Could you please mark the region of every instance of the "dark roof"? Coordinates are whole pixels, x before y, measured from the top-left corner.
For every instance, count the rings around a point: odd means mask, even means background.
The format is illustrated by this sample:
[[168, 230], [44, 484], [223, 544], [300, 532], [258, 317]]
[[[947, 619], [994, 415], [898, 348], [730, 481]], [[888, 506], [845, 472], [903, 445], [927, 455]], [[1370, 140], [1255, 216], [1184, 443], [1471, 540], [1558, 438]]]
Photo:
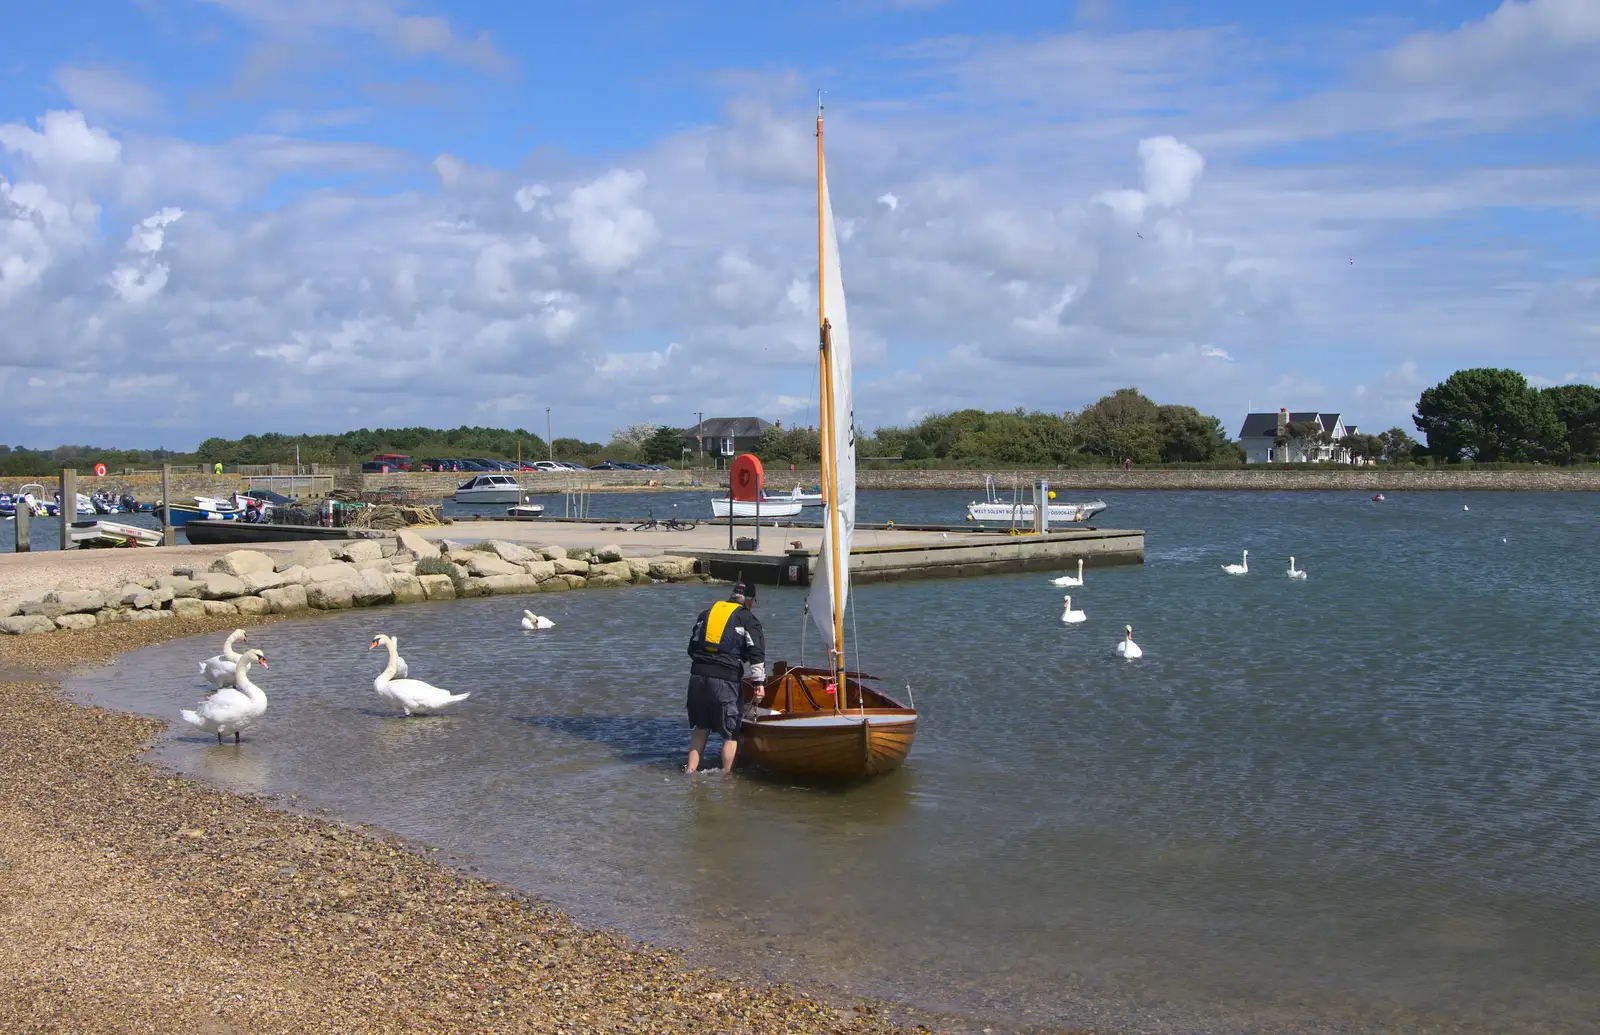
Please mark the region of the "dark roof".
[[685, 438], [691, 440], [700, 437], [707, 439], [719, 439], [727, 437], [742, 438], [758, 438], [766, 428], [773, 426], [771, 422], [758, 417], [720, 417], [704, 419], [701, 424], [688, 429], [683, 433]]
[[[1279, 412], [1248, 414], [1239, 436], [1242, 439], [1252, 437], [1276, 437]], [[1341, 415], [1337, 413], [1291, 412], [1287, 414], [1287, 421], [1291, 423], [1316, 422], [1326, 431], [1330, 432], [1339, 421]]]

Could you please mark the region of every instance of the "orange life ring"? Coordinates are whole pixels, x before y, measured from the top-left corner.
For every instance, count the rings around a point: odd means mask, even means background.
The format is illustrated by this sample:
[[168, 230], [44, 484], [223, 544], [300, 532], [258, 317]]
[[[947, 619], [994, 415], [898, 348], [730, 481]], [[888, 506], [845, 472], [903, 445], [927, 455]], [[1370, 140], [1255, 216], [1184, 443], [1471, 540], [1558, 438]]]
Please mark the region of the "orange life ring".
[[95, 477], [105, 477], [107, 470], [103, 463], [97, 463], [94, 468]]
[[741, 501], [754, 501], [760, 496], [764, 479], [762, 465], [755, 455], [746, 453], [737, 456], [730, 466], [730, 494], [733, 499]]

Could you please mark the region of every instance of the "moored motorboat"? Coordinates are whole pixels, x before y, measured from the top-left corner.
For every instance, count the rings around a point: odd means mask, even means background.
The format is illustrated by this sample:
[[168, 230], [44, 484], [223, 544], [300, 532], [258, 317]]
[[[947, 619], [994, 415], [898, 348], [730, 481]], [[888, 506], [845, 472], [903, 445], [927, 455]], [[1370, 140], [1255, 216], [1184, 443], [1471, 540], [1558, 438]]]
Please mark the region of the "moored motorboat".
[[523, 494], [516, 477], [502, 473], [483, 473], [458, 486], [452, 499], [459, 504], [518, 504]]
[[545, 509], [542, 504], [525, 503], [507, 508], [507, 516], [515, 518], [534, 518], [542, 516]]
[[[966, 512], [968, 521], [983, 523], [1004, 523], [1019, 526], [1033, 526], [1036, 513], [1035, 503], [1014, 498], [1008, 501], [1000, 498], [995, 486], [993, 476], [985, 476], [986, 500], [969, 504]], [[1059, 503], [1047, 500], [1047, 516], [1050, 523], [1072, 523], [1085, 521], [1106, 509], [1107, 505], [1102, 499], [1075, 503]]]
[[174, 503], [167, 506], [170, 523], [174, 526], [182, 526], [194, 522], [213, 520], [238, 520], [239, 512], [233, 509], [224, 510]]
[[151, 547], [161, 545], [163, 537], [161, 531], [128, 524], [101, 519], [75, 522], [69, 528], [69, 537], [74, 545], [81, 548], [104, 547]]

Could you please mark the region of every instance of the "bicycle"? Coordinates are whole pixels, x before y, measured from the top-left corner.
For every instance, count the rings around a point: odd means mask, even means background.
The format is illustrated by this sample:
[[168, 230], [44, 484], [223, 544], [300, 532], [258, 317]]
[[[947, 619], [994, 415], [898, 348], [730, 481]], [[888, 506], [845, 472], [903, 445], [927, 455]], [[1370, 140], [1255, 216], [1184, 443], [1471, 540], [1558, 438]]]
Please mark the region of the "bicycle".
[[660, 529], [676, 531], [686, 531], [693, 530], [698, 524], [693, 521], [686, 521], [673, 518], [662, 521], [655, 519], [652, 511], [647, 519], [635, 525], [633, 531], [655, 530]]

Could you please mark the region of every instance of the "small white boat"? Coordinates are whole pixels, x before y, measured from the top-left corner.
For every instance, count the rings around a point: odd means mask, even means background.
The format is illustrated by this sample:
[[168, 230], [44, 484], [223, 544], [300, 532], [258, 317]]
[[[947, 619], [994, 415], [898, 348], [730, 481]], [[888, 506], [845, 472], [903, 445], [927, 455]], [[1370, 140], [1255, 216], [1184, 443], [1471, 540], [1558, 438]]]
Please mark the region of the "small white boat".
[[768, 497], [758, 501], [731, 500], [725, 497], [714, 497], [711, 501], [713, 516], [717, 518], [728, 518], [731, 510], [733, 516], [737, 518], [775, 518], [796, 516], [802, 510], [804, 503], [797, 499], [782, 497]]
[[69, 528], [69, 536], [73, 544], [81, 548], [96, 547], [152, 547], [161, 545], [163, 537], [161, 531], [102, 519], [95, 521], [74, 522]]
[[[1031, 527], [1035, 519], [1035, 504], [1015, 499], [1008, 501], [1000, 499], [995, 489], [992, 476], [986, 476], [986, 501], [969, 503], [966, 514], [969, 521], [983, 523], [1002, 523]], [[1047, 502], [1047, 516], [1051, 523], [1071, 523], [1084, 521], [1106, 509], [1107, 505], [1102, 499], [1078, 503]]]
[[804, 493], [799, 485], [796, 485], [790, 494], [777, 496], [764, 496], [763, 504], [764, 508], [767, 501], [798, 501], [807, 507], [819, 507], [823, 505], [824, 499], [822, 493]]
[[514, 518], [534, 518], [542, 516], [545, 508], [542, 504], [524, 503], [507, 508], [507, 515]]
[[458, 486], [454, 494], [454, 502], [462, 504], [518, 504], [523, 497], [516, 476], [503, 473], [483, 473]]

